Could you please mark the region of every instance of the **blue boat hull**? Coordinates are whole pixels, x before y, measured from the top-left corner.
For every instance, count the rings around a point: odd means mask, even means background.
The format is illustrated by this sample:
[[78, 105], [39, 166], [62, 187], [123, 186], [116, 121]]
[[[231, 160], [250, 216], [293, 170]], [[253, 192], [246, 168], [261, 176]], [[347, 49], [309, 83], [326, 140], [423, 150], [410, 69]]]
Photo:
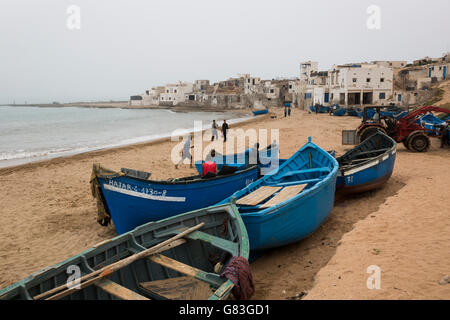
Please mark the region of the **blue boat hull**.
[[333, 112], [333, 115], [336, 116], [344, 116], [346, 114], [346, 110], [342, 108], [340, 109], [338, 109]]
[[[356, 147], [337, 159], [340, 165], [336, 186], [336, 192], [340, 194], [346, 194], [363, 192], [375, 189], [379, 187], [387, 181], [392, 175], [394, 168], [396, 156], [396, 144], [394, 140], [382, 133], [378, 132]], [[352, 160], [360, 158], [360, 153], [365, 153], [367, 160], [361, 157], [361, 162], [352, 165]], [[381, 148], [382, 152], [377, 152]]]
[[256, 165], [231, 175], [214, 177], [209, 179], [198, 179], [187, 182], [165, 182], [142, 180], [126, 176], [122, 176], [110, 178], [106, 177], [97, 177], [107, 210], [111, 217], [118, 234], [122, 234], [148, 222], [160, 220], [182, 213], [210, 206], [228, 197], [236, 191], [245, 187], [258, 179], [258, 169]]
[[306, 184], [305, 189], [292, 197], [266, 209], [260, 208], [261, 204], [253, 206], [238, 205], [238, 209], [245, 224], [249, 235], [250, 247], [252, 251], [268, 249], [281, 246], [301, 240], [316, 230], [330, 214], [333, 207], [338, 169], [338, 163], [330, 154], [309, 141], [308, 143], [289, 159], [281, 161], [280, 167], [242, 190], [235, 193], [232, 197], [226, 199], [221, 203], [232, 202], [245, 196], [263, 186], [285, 186]]
[[386, 160], [378, 160], [368, 163], [368, 168], [355, 172], [341, 172], [338, 174], [336, 188], [337, 186], [337, 192], [342, 193], [353, 193], [369, 191], [379, 187], [387, 181], [391, 176], [393, 172], [396, 156], [395, 150], [394, 153], [389, 155]]
[[268, 109], [263, 110], [253, 111], [253, 114], [254, 116], [266, 114], [268, 113]]

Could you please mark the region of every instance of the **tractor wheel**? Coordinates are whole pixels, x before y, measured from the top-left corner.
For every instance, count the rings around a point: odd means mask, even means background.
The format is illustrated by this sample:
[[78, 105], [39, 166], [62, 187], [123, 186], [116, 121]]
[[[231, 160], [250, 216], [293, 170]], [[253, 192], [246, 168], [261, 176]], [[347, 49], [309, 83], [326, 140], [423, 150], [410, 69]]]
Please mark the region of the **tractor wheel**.
[[380, 131], [386, 134], [386, 130], [384, 128], [376, 127], [368, 127], [364, 129], [363, 129], [359, 136], [359, 143], [361, 143], [374, 134], [378, 131]]
[[430, 141], [428, 137], [423, 133], [417, 133], [410, 135], [407, 139], [408, 149], [412, 151], [419, 152], [426, 152], [430, 146]]

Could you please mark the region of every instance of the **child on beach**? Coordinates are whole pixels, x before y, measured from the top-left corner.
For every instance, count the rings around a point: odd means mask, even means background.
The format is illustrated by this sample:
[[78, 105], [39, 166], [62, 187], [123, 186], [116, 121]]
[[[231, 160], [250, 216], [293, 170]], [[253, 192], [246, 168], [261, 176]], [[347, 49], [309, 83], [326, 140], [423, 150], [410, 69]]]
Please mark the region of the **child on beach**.
[[189, 134], [185, 143], [182, 150], [182, 157], [180, 161], [175, 165], [175, 168], [178, 169], [178, 166], [186, 159], [190, 159], [190, 168], [193, 168], [193, 160], [190, 150], [194, 146], [191, 146], [192, 134]]

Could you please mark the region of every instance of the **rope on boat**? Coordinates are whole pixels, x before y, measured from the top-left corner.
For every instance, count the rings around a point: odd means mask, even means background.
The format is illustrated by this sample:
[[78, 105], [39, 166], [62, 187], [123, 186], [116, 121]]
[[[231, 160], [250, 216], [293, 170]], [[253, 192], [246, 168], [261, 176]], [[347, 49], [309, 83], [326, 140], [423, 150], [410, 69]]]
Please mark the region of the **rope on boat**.
[[225, 269], [220, 275], [221, 278], [226, 278], [230, 280], [235, 284], [232, 290], [233, 296], [238, 300], [248, 300], [253, 295], [254, 291], [254, 286], [253, 279], [249, 262], [243, 257], [239, 256], [237, 257], [233, 257], [230, 262]]

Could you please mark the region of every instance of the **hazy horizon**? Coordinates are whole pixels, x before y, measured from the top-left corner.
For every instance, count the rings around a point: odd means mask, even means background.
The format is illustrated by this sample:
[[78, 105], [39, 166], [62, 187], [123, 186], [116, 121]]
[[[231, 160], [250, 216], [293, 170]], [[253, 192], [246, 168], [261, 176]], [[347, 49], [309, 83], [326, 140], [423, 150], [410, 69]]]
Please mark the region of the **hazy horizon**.
[[[352, 0], [332, 1], [320, 0], [309, 2], [283, 0], [275, 2], [264, 0], [229, 1], [225, 2], [200, 0], [190, 1], [174, 0], [130, 1], [118, 0], [83, 0], [61, 1], [5, 0], [0, 4], [0, 30], [2, 47], [0, 51], [0, 104], [46, 103], [58, 102], [127, 100], [132, 95], [142, 93], [154, 86], [206, 78], [214, 83], [245, 72], [265, 79], [299, 76], [299, 62], [309, 60], [318, 61], [320, 70], [326, 70], [333, 64], [379, 60], [405, 60], [409, 62], [426, 56], [439, 57], [450, 49], [448, 14], [450, 10], [450, 1], [430, 0], [425, 4], [416, 0], [380, 1]], [[381, 8], [381, 30], [370, 30], [365, 23], [370, 15], [366, 11], [371, 4]], [[78, 5], [81, 11], [81, 29], [71, 30], [67, 26], [68, 15], [67, 8], [71, 5]], [[425, 7], [434, 9], [431, 15]]]

